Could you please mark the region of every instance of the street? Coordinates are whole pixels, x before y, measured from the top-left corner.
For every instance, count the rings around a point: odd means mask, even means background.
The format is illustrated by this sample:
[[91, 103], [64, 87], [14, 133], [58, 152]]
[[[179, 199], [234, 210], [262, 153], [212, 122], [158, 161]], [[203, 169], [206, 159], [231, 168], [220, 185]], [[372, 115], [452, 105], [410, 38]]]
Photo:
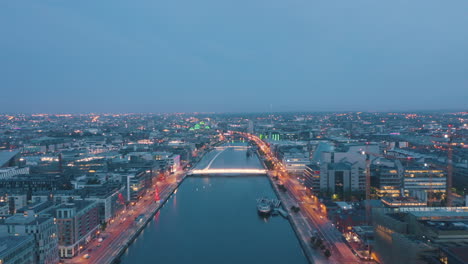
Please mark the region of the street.
[[[342, 235], [332, 224], [327, 218], [314, 209], [318, 205], [312, 203], [310, 197], [304, 194], [304, 187], [293, 177], [289, 177], [282, 163], [278, 161], [267, 144], [254, 135], [248, 134], [242, 134], [254, 141], [262, 152], [265, 153], [266, 158], [273, 162], [275, 166], [274, 175], [269, 174], [269, 177], [277, 176], [279, 180], [285, 187], [287, 191], [285, 193], [280, 191], [284, 205], [289, 210], [292, 217], [293, 221], [297, 221], [300, 228], [301, 237], [306, 243], [310, 245], [311, 231], [316, 230], [324, 240], [324, 244], [328, 247], [332, 256], [328, 259], [328, 263], [363, 263], [359, 259], [343, 241]], [[301, 210], [296, 213], [289, 209], [292, 206], [298, 206]]]
[[[132, 206], [127, 206], [126, 210], [124, 210], [112, 219], [100, 236], [103, 240], [99, 243], [99, 239], [92, 240], [78, 255], [71, 259], [65, 260], [64, 263], [75, 264], [83, 263], [98, 264], [112, 263], [122, 249], [126, 248], [127, 244], [133, 235], [141, 228], [143, 224], [163, 203], [174, 191], [178, 184], [185, 176], [185, 171], [180, 171], [162, 181], [159, 181], [153, 186], [159, 190], [160, 202], [154, 201], [154, 190], [146, 192], [144, 196]], [[140, 222], [136, 222], [135, 218], [140, 215], [145, 215]]]

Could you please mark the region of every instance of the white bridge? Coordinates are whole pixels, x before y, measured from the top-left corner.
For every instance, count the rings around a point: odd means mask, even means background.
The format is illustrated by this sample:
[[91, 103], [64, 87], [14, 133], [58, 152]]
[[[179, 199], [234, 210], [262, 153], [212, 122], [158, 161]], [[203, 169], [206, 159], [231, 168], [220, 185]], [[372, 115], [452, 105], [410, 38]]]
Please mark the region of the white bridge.
[[189, 174], [266, 174], [267, 171], [264, 169], [252, 169], [244, 168], [246, 169], [240, 168], [226, 169], [222, 168], [224, 169], [196, 169], [189, 172]]
[[234, 145], [230, 146], [220, 146], [214, 147], [214, 149], [219, 150], [224, 150], [230, 148], [236, 150], [247, 150], [252, 147], [250, 146], [237, 146]]
[[189, 175], [200, 174], [267, 174], [267, 169], [245, 168], [211, 168], [211, 166], [216, 159], [227, 149], [242, 150], [248, 150], [251, 146], [219, 146], [214, 148], [217, 150], [222, 150], [214, 156], [204, 169], [195, 169], [195, 168], [188, 173]]

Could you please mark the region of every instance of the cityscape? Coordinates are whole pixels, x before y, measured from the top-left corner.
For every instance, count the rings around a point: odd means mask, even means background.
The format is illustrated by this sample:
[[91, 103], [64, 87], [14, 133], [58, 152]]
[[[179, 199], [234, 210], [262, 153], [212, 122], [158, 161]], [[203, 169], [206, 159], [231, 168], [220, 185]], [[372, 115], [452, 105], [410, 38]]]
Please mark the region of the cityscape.
[[[0, 116], [0, 202], [1, 263], [146, 263], [158, 258], [164, 263], [213, 263], [221, 261], [236, 247], [237, 254], [222, 262], [229, 263], [461, 263], [466, 263], [466, 249], [468, 245], [468, 148], [465, 144], [468, 134], [468, 112], [434, 112], [400, 113], [343, 112], [333, 113], [208, 114], [10, 114]], [[207, 258], [206, 253], [213, 250], [219, 253]], [[204, 243], [210, 248], [198, 247], [195, 243]], [[174, 246], [185, 250], [174, 254]]]
[[172, 1], [150, 0], [0, 0], [0, 264], [468, 264], [468, 0], [336, 0], [332, 1], [296, 0], [182, 0]]

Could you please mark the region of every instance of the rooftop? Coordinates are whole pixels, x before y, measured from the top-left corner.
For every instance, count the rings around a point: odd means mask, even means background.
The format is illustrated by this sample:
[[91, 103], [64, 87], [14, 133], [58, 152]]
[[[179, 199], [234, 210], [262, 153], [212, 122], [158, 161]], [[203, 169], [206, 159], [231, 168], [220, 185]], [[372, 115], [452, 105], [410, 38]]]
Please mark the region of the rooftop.
[[14, 247], [23, 243], [26, 243], [32, 240], [33, 240], [32, 236], [3, 236], [5, 237], [0, 237], [0, 256], [1, 256], [7, 251], [10, 249], [14, 248]]
[[20, 150], [18, 149], [14, 150], [8, 150], [0, 151], [0, 167], [2, 167], [7, 163], [16, 155], [20, 153]]

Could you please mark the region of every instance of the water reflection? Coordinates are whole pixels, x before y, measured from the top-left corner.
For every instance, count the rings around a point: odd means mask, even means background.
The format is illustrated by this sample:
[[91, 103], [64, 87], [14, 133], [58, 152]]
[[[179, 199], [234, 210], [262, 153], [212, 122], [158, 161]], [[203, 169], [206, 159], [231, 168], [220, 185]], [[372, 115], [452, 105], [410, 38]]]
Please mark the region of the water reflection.
[[270, 263], [274, 264], [287, 263], [307, 263], [296, 237], [288, 221], [280, 216], [263, 217], [257, 213], [256, 199], [263, 195], [270, 197], [275, 196], [266, 177], [210, 177], [208, 185], [205, 178], [195, 177], [186, 179], [172, 199], [160, 212], [156, 214], [151, 225], [129, 249], [128, 253], [122, 259], [122, 263], [128, 264], [139, 263], [200, 263], [207, 264]]
[[[196, 263], [211, 264], [265, 263], [274, 264], [303, 264], [307, 262], [297, 239], [288, 221], [278, 216], [264, 217], [257, 214], [256, 200], [261, 197], [276, 197], [266, 176], [248, 177], [226, 177], [208, 176], [206, 177], [189, 177], [182, 183], [169, 202], [155, 216], [150, 228], [129, 248], [128, 253], [122, 259], [122, 264], [145, 263], [198, 264]], [[212, 164], [212, 168], [262, 168], [257, 158], [246, 159], [246, 151], [224, 151]], [[210, 161], [203, 161], [199, 164], [206, 166]], [[214, 153], [208, 153], [206, 157], [213, 157]]]

